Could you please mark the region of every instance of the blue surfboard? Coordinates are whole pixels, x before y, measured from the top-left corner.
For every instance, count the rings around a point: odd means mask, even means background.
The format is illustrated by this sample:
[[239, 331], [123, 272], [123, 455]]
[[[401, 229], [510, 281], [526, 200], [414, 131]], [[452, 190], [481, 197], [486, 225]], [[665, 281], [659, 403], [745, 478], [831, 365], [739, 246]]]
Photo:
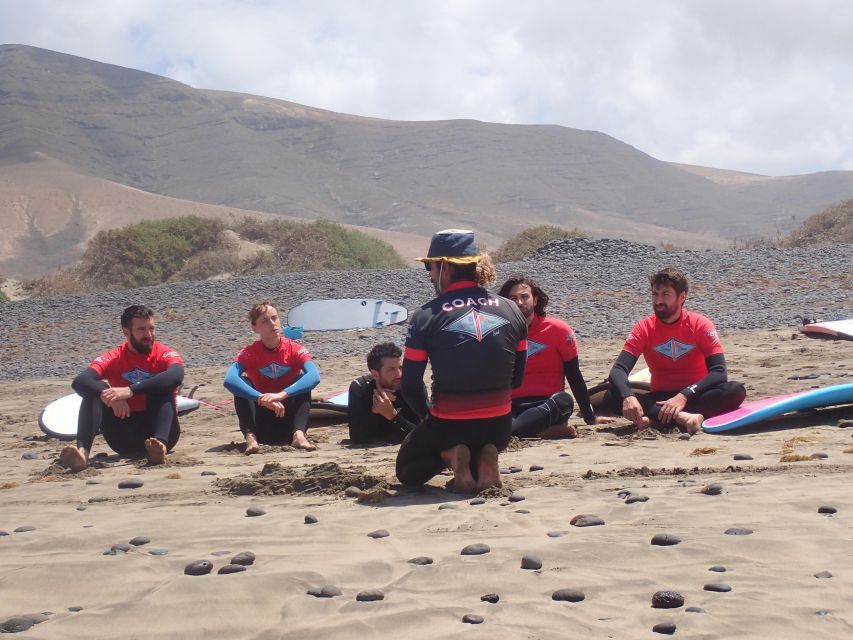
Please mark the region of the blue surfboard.
[[703, 430], [708, 433], [717, 433], [750, 425], [792, 412], [853, 403], [853, 382], [758, 400], [745, 403], [735, 410], [712, 418], [706, 419], [703, 423]]

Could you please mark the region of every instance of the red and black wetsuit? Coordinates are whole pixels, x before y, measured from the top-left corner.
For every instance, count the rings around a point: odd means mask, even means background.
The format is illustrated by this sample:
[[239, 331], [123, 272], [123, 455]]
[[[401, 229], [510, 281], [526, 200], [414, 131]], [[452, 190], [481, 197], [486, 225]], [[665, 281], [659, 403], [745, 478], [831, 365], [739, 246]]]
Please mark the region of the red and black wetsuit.
[[[409, 405], [426, 420], [415, 428], [404, 440], [397, 457], [397, 476], [403, 484], [421, 484], [441, 471], [445, 466], [440, 456], [441, 451], [459, 444], [468, 446], [473, 454], [487, 444], [493, 444], [500, 450], [505, 448], [511, 436], [511, 389], [520, 385], [523, 379], [527, 348], [527, 328], [525, 320], [513, 302], [490, 293], [472, 281], [461, 281], [452, 284], [440, 295], [413, 314], [406, 340], [401, 391]], [[428, 401], [422, 382], [428, 360], [432, 368], [432, 405]]]

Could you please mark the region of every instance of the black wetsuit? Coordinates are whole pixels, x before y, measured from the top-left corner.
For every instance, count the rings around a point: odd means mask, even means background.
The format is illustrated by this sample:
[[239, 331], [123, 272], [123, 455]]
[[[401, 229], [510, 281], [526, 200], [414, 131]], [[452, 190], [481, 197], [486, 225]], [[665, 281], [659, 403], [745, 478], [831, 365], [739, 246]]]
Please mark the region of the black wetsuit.
[[[422, 484], [438, 473], [446, 466], [440, 455], [443, 450], [459, 444], [468, 446], [472, 454], [472, 473], [475, 469], [477, 451], [487, 444], [494, 444], [499, 451], [505, 448], [511, 437], [511, 388], [519, 386], [523, 380], [527, 348], [527, 328], [525, 320], [514, 303], [504, 298], [491, 294], [471, 281], [455, 282], [443, 293], [413, 314], [406, 342], [401, 390], [406, 400], [418, 415], [427, 417], [405, 439], [399, 450], [396, 466], [397, 477], [403, 484]], [[431, 365], [433, 381], [431, 406], [422, 382], [428, 360]]]
[[399, 390], [395, 393], [395, 399], [392, 404], [397, 410], [397, 414], [394, 419], [390, 421], [383, 416], [373, 412], [373, 395], [376, 388], [376, 381], [369, 375], [365, 375], [353, 380], [349, 387], [348, 402], [349, 432], [350, 439], [353, 444], [364, 444], [381, 441], [399, 443], [413, 429], [418, 421], [418, 417], [408, 404]]

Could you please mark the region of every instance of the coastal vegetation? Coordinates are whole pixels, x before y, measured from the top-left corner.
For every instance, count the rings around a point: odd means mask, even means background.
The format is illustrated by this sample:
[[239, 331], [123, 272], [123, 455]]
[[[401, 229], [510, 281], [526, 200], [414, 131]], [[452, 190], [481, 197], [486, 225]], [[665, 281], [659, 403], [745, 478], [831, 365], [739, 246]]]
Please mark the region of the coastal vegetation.
[[499, 249], [491, 255], [494, 262], [506, 262], [519, 261], [532, 254], [545, 245], [554, 240], [586, 238], [586, 234], [575, 228], [570, 230], [552, 225], [542, 225], [528, 228], [503, 243]]

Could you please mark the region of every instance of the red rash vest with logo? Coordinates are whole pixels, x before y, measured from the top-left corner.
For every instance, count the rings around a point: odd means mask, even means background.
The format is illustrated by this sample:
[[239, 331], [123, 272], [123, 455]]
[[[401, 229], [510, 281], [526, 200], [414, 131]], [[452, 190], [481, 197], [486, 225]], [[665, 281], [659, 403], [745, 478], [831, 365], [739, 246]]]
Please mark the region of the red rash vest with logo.
[[412, 315], [406, 341], [405, 359], [416, 361], [430, 361], [433, 376], [431, 414], [439, 418], [455, 420], [485, 418], [505, 415], [511, 411], [511, 386], [517, 352], [527, 352], [527, 324], [514, 302], [491, 293], [470, 280], [453, 283], [439, 296], [422, 307]]
[[654, 315], [640, 320], [634, 327], [625, 343], [623, 349], [636, 357], [643, 355], [651, 373], [651, 391], [679, 391], [705, 377], [708, 373], [705, 359], [709, 356], [724, 353], [714, 324], [703, 315], [682, 309], [680, 318], [675, 323], [666, 324]]
[[[90, 365], [100, 378], [106, 380], [111, 387], [126, 387], [145, 380], [165, 371], [170, 365], [183, 365], [182, 359], [178, 352], [159, 342], [155, 341], [150, 352], [146, 354], [134, 353], [126, 342], [116, 348], [97, 357]], [[131, 412], [145, 411], [147, 401], [145, 393], [130, 397], [127, 402]], [[174, 393], [177, 395], [177, 387]]]
[[299, 376], [304, 366], [312, 357], [308, 350], [302, 345], [286, 338], [282, 337], [277, 347], [271, 350], [264, 346], [263, 342], [259, 340], [244, 348], [235, 356], [234, 361], [242, 366], [246, 375], [255, 389], [261, 393], [278, 393], [287, 387]]
[[528, 344], [526, 368], [522, 386], [512, 390], [512, 398], [550, 396], [565, 389], [565, 374], [564, 363], [579, 357], [574, 333], [571, 327], [560, 319], [546, 316], [535, 316], [528, 330]]

